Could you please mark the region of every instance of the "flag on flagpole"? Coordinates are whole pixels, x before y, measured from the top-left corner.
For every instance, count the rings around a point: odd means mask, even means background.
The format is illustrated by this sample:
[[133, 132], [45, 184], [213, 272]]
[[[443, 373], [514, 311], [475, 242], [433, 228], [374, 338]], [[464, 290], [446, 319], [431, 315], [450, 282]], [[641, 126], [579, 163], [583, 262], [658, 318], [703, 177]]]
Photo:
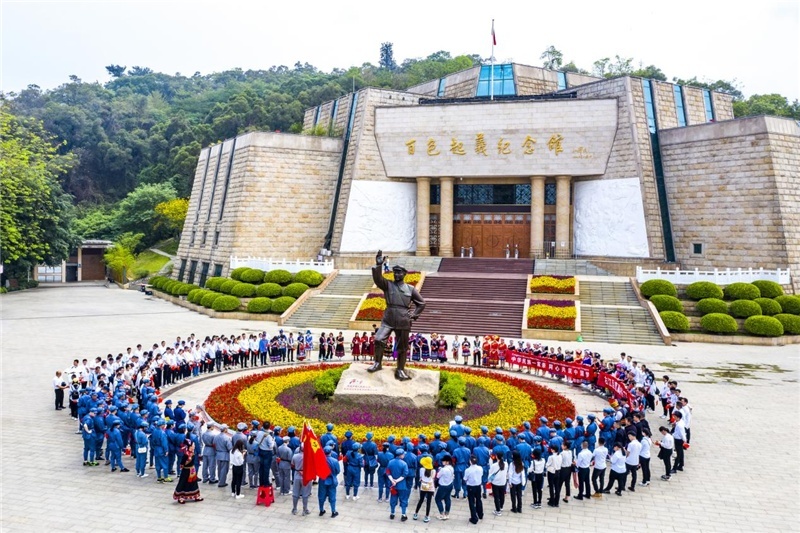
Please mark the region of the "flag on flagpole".
[[497, 46], [496, 37], [494, 26], [494, 19], [492, 19], [492, 27], [491, 31], [492, 41], [493, 46]]
[[303, 430], [301, 436], [301, 440], [303, 448], [303, 483], [304, 485], [315, 480], [317, 477], [322, 478], [328, 477], [331, 473], [326, 456], [319, 439], [314, 433], [312, 429], [307, 422], [304, 422]]

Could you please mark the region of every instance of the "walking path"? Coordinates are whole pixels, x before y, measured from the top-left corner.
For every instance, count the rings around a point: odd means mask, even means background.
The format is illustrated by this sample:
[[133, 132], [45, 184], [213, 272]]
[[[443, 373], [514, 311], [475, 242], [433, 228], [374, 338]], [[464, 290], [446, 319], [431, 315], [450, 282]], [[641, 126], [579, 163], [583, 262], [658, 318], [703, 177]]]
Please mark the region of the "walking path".
[[[213, 528], [233, 532], [325, 530], [330, 533], [389, 531], [499, 531], [517, 533], [546, 530], [586, 532], [593, 531], [681, 532], [685, 531], [766, 532], [798, 531], [797, 496], [800, 491], [800, 457], [797, 453], [797, 437], [800, 433], [800, 354], [796, 345], [770, 348], [682, 343], [678, 347], [561, 343], [562, 348], [590, 347], [611, 358], [623, 350], [661, 374], [673, 376], [694, 407], [692, 442], [686, 461], [686, 471], [667, 483], [656, 479], [651, 486], [630, 493], [534, 511], [527, 492], [522, 513], [494, 517], [489, 511], [478, 529], [469, 525], [466, 501], [455, 501], [449, 522], [390, 522], [386, 505], [377, 503], [368, 489], [359, 502], [345, 501], [340, 486], [337, 518], [290, 515], [291, 503], [281, 498], [269, 508], [254, 506], [255, 494], [243, 500], [232, 500], [227, 490], [200, 485], [205, 502], [180, 506], [171, 501], [172, 486], [159, 485], [153, 479], [82, 466], [82, 442], [67, 411], [54, 412], [51, 380], [56, 369], [65, 369], [73, 359], [122, 352], [126, 347], [194, 333], [198, 335], [279, 329], [274, 323], [213, 319], [133, 291], [108, 291], [101, 285], [28, 290], [0, 296], [0, 386], [2, 402], [0, 409], [0, 530], [5, 532], [110, 530], [116, 532], [197, 532]], [[177, 392], [174, 397], [201, 399], [214, 384], [210, 379]], [[589, 403], [597, 399], [553, 382], [552, 387]], [[658, 427], [660, 419], [650, 415], [651, 426]], [[315, 491], [310, 508], [317, 509]], [[409, 502], [416, 505], [416, 493]]]

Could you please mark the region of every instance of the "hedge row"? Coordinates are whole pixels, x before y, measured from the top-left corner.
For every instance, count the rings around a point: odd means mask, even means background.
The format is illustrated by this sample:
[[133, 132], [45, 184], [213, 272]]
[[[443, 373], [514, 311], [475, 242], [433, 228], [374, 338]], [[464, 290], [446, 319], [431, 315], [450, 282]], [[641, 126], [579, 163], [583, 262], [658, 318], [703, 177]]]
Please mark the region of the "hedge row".
[[315, 287], [321, 284], [324, 279], [323, 275], [313, 270], [303, 270], [298, 272], [294, 275], [286, 270], [281, 269], [277, 269], [266, 272], [262, 270], [246, 267], [240, 267], [231, 271], [230, 276], [232, 280], [258, 285], [262, 283], [274, 283], [283, 286], [289, 285], [291, 283], [301, 283], [310, 287]]
[[277, 283], [271, 282], [262, 283], [256, 286], [250, 283], [224, 278], [212, 277], [207, 280], [205, 286], [207, 289], [228, 294], [242, 298], [247, 298], [255, 296], [266, 298], [275, 298], [280, 296], [291, 297], [293, 300], [298, 298], [309, 289], [309, 285], [299, 282], [291, 283], [284, 287]]
[[200, 288], [199, 286], [191, 284], [185, 283], [170, 279], [171, 278], [157, 276], [150, 280], [150, 284], [156, 289], [169, 294], [177, 296], [183, 296], [187, 295], [192, 291]]

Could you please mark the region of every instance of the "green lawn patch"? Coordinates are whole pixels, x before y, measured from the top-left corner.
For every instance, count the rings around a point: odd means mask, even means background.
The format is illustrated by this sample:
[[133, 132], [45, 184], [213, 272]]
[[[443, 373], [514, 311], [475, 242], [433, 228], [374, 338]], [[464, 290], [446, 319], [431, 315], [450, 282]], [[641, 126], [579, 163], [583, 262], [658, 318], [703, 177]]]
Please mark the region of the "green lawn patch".
[[153, 247], [171, 255], [176, 255], [178, 250], [179, 244], [179, 240], [176, 238], [170, 238], [156, 243]]

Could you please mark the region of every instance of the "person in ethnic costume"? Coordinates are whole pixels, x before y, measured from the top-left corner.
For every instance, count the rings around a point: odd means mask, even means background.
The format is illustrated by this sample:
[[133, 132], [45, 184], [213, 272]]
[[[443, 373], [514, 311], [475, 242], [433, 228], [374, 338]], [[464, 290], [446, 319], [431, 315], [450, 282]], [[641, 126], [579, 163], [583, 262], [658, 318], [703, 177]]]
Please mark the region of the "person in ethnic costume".
[[186, 438], [181, 446], [182, 460], [180, 477], [172, 498], [182, 505], [187, 501], [203, 501], [199, 490], [197, 473], [194, 458], [196, 452], [194, 443], [190, 438]]

